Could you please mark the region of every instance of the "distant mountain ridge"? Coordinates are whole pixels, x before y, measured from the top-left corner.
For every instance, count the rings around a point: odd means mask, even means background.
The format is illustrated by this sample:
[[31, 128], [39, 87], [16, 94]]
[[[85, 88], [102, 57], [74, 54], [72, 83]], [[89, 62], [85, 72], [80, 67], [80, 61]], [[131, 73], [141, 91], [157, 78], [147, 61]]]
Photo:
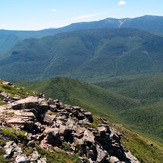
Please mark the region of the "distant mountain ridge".
[[6, 52], [15, 45], [25, 39], [30, 38], [38, 38], [50, 35], [53, 35], [58, 33], [76, 31], [81, 30], [92, 29], [111, 28], [133, 28], [145, 30], [154, 31], [163, 31], [163, 16], [153, 16], [147, 15], [145, 16], [133, 18], [125, 18], [119, 19], [111, 18], [107, 18], [103, 20], [88, 22], [74, 23], [64, 27], [58, 28], [54, 28], [37, 31], [26, 31], [6, 30], [0, 30], [0, 52], [1, 56], [4, 52]]
[[31, 80], [40, 80], [47, 79], [54, 76], [66, 76], [81, 79], [86, 81], [102, 79], [106, 79], [112, 76], [157, 73], [163, 73], [163, 46], [163, 38], [152, 34], [151, 33], [135, 29], [120, 28], [118, 29], [99, 29], [79, 31], [59, 34], [38, 39], [31, 39], [25, 40], [12, 49], [6, 54], [6, 58], [0, 61], [0, 74], [1, 78], [19, 78]]

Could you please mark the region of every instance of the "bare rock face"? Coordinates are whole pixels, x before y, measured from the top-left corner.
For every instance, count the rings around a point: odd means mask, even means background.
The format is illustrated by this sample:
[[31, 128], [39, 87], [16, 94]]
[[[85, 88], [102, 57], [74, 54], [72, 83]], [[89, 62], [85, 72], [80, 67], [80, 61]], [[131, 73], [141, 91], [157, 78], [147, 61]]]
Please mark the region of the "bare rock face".
[[64, 104], [57, 100], [47, 99], [44, 95], [40, 94], [36, 97], [31, 96], [24, 99], [21, 99], [6, 105], [0, 106], [0, 116], [5, 112], [6, 113], [5, 120], [5, 125], [12, 127], [18, 130], [23, 130], [27, 132], [27, 139], [26, 146], [33, 148], [34, 150], [30, 155], [26, 155], [16, 142], [7, 142], [4, 148], [5, 150], [5, 158], [14, 158], [16, 163], [25, 162], [34, 162], [37, 160], [38, 163], [45, 163], [47, 158], [42, 158], [38, 152], [35, 148], [35, 141], [39, 142], [41, 147], [48, 150], [50, 147], [57, 148], [63, 151], [65, 147], [70, 150], [67, 152], [74, 153], [80, 153], [80, 158], [88, 157], [89, 162], [99, 163], [106, 162], [115, 162], [138, 163], [139, 161], [128, 151], [120, 144], [121, 134], [119, 133], [109, 125], [110, 123], [105, 119], [100, 118], [103, 123], [93, 128], [91, 127], [95, 120], [93, 118], [92, 113], [84, 110], [77, 106], [64, 105]]

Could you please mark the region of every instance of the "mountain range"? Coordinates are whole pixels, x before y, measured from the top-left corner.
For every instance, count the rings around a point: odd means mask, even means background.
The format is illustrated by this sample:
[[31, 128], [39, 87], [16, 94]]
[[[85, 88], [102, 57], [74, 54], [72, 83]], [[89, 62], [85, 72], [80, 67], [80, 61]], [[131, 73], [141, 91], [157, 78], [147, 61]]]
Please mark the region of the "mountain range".
[[143, 74], [148, 73], [161, 73], [163, 70], [163, 45], [163, 38], [142, 30], [123, 28], [117, 29], [99, 29], [70, 32], [63, 33], [38, 39], [28, 39], [23, 41], [6, 53], [4, 58], [0, 60], [0, 74], [1, 78], [19, 78], [31, 80], [38, 80], [47, 79], [54, 76], [67, 76], [87, 81], [101, 80], [116, 76], [125, 75]]
[[64, 32], [69, 32], [73, 31], [90, 29], [117, 28], [134, 28], [151, 31], [162, 35], [163, 17], [161, 16], [155, 16], [148, 15], [144, 16], [135, 18], [125, 18], [119, 19], [111, 18], [107, 18], [103, 20], [91, 22], [88, 22], [74, 23], [64, 27], [58, 28], [53, 28], [37, 31], [26, 31], [6, 30], [0, 30], [0, 55], [1, 55], [6, 52], [15, 45], [25, 39], [32, 38], [38, 38], [46, 36]]

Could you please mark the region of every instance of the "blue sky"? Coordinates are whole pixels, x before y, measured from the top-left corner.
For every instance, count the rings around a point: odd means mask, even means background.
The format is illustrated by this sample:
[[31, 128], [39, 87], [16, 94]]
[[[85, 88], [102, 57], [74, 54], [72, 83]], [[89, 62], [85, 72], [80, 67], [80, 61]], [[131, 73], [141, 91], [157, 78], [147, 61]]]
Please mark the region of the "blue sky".
[[118, 0], [0, 0], [0, 29], [21, 30], [36, 30], [48, 28], [56, 28], [64, 26], [72, 23], [79, 22], [94, 21], [104, 19], [109, 17], [118, 18], [130, 17], [131, 18], [146, 15], [156, 15], [163, 16], [163, 0], [126, 0], [122, 1]]

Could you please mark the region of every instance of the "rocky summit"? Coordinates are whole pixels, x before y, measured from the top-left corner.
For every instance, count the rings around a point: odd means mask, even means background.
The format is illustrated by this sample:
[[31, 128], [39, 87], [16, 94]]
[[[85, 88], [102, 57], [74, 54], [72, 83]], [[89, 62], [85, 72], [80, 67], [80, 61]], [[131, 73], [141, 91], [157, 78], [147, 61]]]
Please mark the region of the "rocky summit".
[[[64, 162], [73, 162], [108, 163], [116, 163], [120, 162], [129, 163], [135, 163], [140, 162], [120, 143], [121, 135], [117, 130], [113, 128], [113, 125], [103, 118], [93, 116], [91, 112], [86, 111], [79, 107], [65, 104], [57, 100], [46, 98], [43, 94], [39, 94], [22, 98], [8, 98], [6, 94], [2, 92], [1, 96], [11, 100], [7, 100], [7, 103], [0, 106], [0, 148], [3, 159], [1, 156], [1, 162], [26, 163], [35, 162], [39, 163], [54, 162], [59, 162], [56, 160], [60, 159]], [[8, 85], [12, 85], [10, 82], [2, 84]], [[73, 161], [73, 155], [75, 159]]]

